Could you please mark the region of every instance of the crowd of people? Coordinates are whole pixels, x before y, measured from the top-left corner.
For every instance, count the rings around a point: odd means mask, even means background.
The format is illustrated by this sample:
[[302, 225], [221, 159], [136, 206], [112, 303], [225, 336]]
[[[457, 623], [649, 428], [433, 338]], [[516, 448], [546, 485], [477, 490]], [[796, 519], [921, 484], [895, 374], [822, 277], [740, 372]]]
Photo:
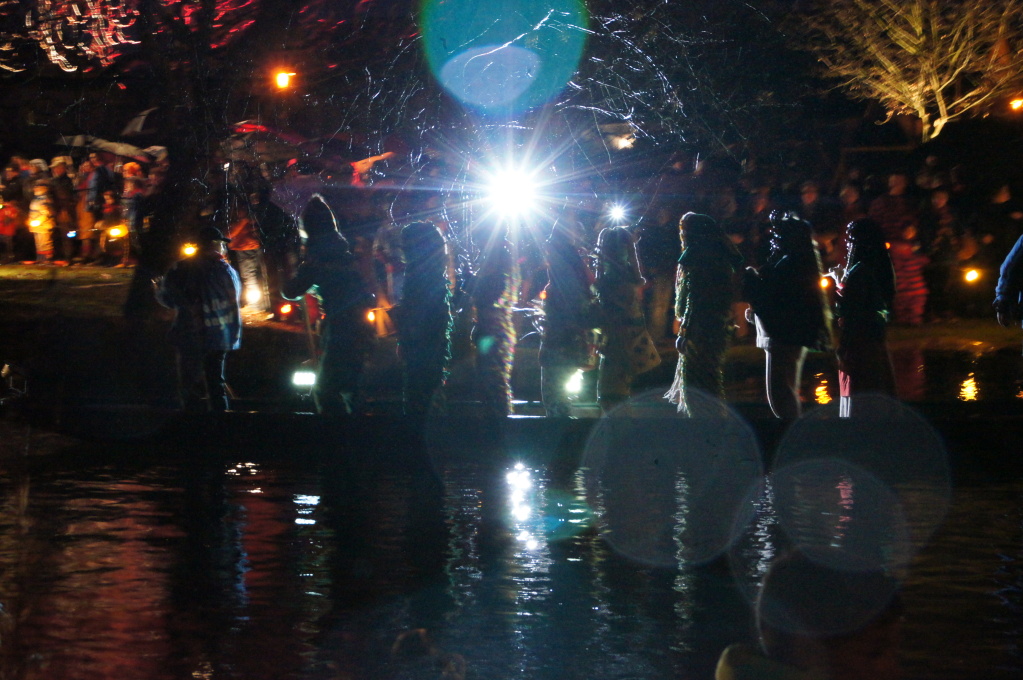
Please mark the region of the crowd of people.
[[140, 246], [140, 240], [147, 227], [148, 203], [161, 190], [167, 171], [167, 152], [161, 151], [144, 165], [135, 160], [114, 164], [115, 157], [103, 151], [93, 151], [76, 166], [71, 156], [58, 155], [50, 161], [14, 154], [3, 168], [0, 189], [0, 262], [43, 263], [57, 265], [80, 264], [97, 264], [126, 267], [135, 263]]

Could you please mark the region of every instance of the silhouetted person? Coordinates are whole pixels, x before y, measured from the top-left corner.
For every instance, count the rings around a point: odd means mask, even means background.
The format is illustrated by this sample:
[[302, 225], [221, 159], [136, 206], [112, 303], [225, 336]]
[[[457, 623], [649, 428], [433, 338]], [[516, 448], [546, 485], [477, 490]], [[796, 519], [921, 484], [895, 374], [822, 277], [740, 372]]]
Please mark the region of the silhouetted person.
[[500, 238], [489, 247], [475, 280], [472, 295], [476, 311], [476, 322], [472, 335], [476, 348], [476, 366], [481, 398], [486, 417], [505, 418], [512, 413], [512, 396], [511, 380], [517, 336], [512, 314], [521, 281], [519, 265], [511, 252], [511, 245]]
[[772, 232], [770, 256], [759, 270], [747, 269], [745, 293], [751, 306], [757, 329], [757, 346], [765, 350], [767, 398], [773, 412], [778, 418], [796, 418], [802, 413], [799, 393], [802, 367], [808, 349], [824, 349], [829, 343], [828, 318], [820, 285], [821, 271], [819, 259], [811, 237], [810, 224], [787, 213], [774, 212], [771, 217]]
[[571, 409], [567, 385], [572, 376], [583, 367], [590, 367], [592, 329], [599, 325], [592, 286], [592, 275], [580, 252], [583, 241], [582, 226], [564, 215], [555, 224], [545, 246], [544, 252], [548, 273], [548, 281], [543, 299], [544, 316], [542, 341], [539, 352], [542, 398], [547, 417], [570, 417]]
[[301, 219], [309, 236], [305, 259], [299, 266], [295, 278], [285, 284], [281, 292], [286, 299], [298, 300], [311, 290], [320, 298], [326, 316], [322, 332], [322, 354], [313, 394], [319, 412], [328, 415], [350, 415], [353, 411], [362, 370], [375, 342], [375, 330], [367, 316], [375, 301], [358, 270], [347, 240], [337, 230], [334, 214], [320, 196], [315, 195], [307, 206]]
[[674, 381], [666, 396], [670, 402], [677, 404], [680, 412], [690, 412], [686, 393], [695, 388], [724, 400], [723, 374], [722, 369], [731, 324], [731, 313], [734, 296], [733, 274], [742, 267], [743, 257], [719, 225], [706, 215], [687, 213], [680, 220], [679, 231], [682, 248], [676, 275], [675, 315], [680, 322], [676, 346], [679, 352]]
[[838, 283], [837, 310], [839, 332], [837, 352], [841, 398], [840, 409], [843, 415], [850, 416], [850, 399], [857, 394], [877, 392], [895, 396], [895, 381], [887, 344], [887, 325], [892, 312], [895, 293], [895, 275], [883, 232], [877, 223], [869, 219], [851, 222], [847, 227], [846, 238], [848, 251], [846, 267]]
[[445, 381], [451, 356], [451, 335], [452, 329], [451, 292], [447, 275], [446, 239], [434, 224], [427, 222], [414, 222], [401, 229], [400, 236], [405, 262], [402, 302], [391, 311], [396, 325], [403, 372], [403, 397], [405, 414], [424, 415], [435, 401]]
[[637, 259], [634, 238], [626, 227], [608, 227], [599, 233], [597, 245], [597, 268], [595, 285], [601, 312], [601, 326], [600, 363], [597, 387], [598, 404], [605, 413], [629, 398], [634, 377], [660, 364], [660, 357], [645, 325], [642, 307], [642, 287], [644, 282]]
[[1000, 267], [1000, 273], [996, 287], [994, 306], [999, 324], [1007, 328], [1013, 321], [1019, 322], [1023, 317], [1021, 313], [1021, 302], [1023, 302], [1023, 236], [1019, 237]]
[[198, 233], [198, 253], [176, 263], [163, 279], [157, 292], [158, 302], [177, 311], [169, 336], [178, 353], [179, 387], [183, 404], [187, 410], [202, 410], [203, 391], [208, 395], [208, 410], [223, 411], [229, 407], [224, 371], [227, 352], [240, 348], [241, 331], [240, 298], [241, 288], [238, 276], [223, 255], [223, 245], [228, 240], [215, 227], [205, 227]]

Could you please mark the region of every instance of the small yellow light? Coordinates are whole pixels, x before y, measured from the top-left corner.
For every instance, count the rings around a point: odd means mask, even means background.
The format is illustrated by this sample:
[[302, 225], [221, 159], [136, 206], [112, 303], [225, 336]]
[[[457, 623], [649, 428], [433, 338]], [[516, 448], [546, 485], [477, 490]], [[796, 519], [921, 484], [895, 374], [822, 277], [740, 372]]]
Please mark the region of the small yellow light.
[[276, 86], [280, 89], [288, 89], [291, 85], [291, 78], [295, 76], [296, 74], [292, 72], [286, 72], [280, 71], [275, 74], [275, 80]]
[[830, 277], [825, 276], [820, 278], [819, 286], [823, 289], [828, 289], [831, 285], [831, 281]]
[[375, 311], [371, 310], [367, 313], [367, 319], [370, 323], [374, 323], [376, 319], [376, 316]]
[[197, 252], [197, 245], [189, 243], [183, 246], [182, 250], [183, 256], [189, 257], [193, 255]]
[[110, 228], [109, 235], [115, 238], [120, 237], [124, 235], [124, 230], [118, 227]]
[[1010, 103], [1010, 108], [1015, 111], [1018, 111], [1023, 108], [1023, 98], [1015, 98]]
[[293, 305], [286, 303], [281, 306], [279, 311], [281, 315], [286, 315], [290, 314], [293, 310]]
[[964, 274], [964, 280], [968, 283], [973, 283], [979, 280], [981, 275], [979, 271], [975, 269], [969, 269]]
[[41, 226], [42, 222], [42, 221], [38, 219], [35, 219], [31, 220], [30, 225], [32, 227], [36, 227]]

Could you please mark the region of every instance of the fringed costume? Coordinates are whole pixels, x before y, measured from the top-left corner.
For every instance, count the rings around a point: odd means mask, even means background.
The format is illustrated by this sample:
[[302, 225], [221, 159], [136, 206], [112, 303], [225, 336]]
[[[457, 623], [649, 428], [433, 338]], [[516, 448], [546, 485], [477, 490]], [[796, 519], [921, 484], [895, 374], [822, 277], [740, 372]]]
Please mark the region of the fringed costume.
[[499, 243], [487, 254], [476, 279], [473, 295], [476, 312], [476, 323], [473, 335], [476, 347], [476, 365], [481, 397], [486, 415], [496, 417], [506, 417], [512, 413], [511, 375], [513, 366], [516, 335], [513, 320], [513, 309], [520, 283], [518, 264], [505, 243]]
[[679, 224], [683, 247], [676, 274], [675, 316], [680, 322], [677, 345], [679, 356], [673, 384], [665, 396], [671, 403], [677, 404], [680, 412], [691, 413], [691, 405], [687, 398], [687, 392], [696, 389], [723, 400], [724, 388], [722, 368], [731, 324], [731, 309], [734, 298], [733, 276], [743, 262], [742, 256], [719, 225], [706, 215], [686, 213]]
[[644, 283], [637, 260], [634, 238], [624, 226], [603, 229], [598, 236], [596, 286], [601, 318], [600, 363], [597, 390], [598, 403], [605, 412], [629, 398], [634, 377], [658, 365], [660, 358], [647, 330], [642, 309], [642, 287]]

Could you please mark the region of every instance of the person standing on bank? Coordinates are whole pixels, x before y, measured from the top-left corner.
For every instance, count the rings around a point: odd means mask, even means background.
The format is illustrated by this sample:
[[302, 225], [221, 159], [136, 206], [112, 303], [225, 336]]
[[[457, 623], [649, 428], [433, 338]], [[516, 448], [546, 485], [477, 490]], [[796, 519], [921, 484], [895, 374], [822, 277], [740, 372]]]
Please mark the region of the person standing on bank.
[[375, 302], [357, 268], [355, 256], [351, 253], [348, 242], [338, 230], [334, 214], [320, 195], [314, 195], [300, 219], [309, 238], [306, 247], [306, 254], [293, 279], [283, 285], [282, 294], [285, 299], [298, 300], [312, 290], [319, 298], [326, 316], [321, 334], [322, 351], [313, 395], [318, 411], [325, 415], [352, 415], [362, 371], [375, 343], [375, 330], [367, 315]]
[[840, 415], [847, 417], [851, 415], [851, 400], [853, 395], [874, 392], [895, 396], [895, 379], [886, 339], [888, 321], [892, 311], [896, 292], [896, 279], [883, 232], [879, 224], [868, 218], [850, 222], [846, 229], [847, 265], [838, 283], [837, 311], [839, 334], [837, 350], [840, 390]]
[[[230, 408], [224, 371], [227, 352], [240, 348], [241, 332], [240, 299], [241, 289], [239, 278], [223, 255], [223, 244], [229, 240], [216, 228], [208, 226], [200, 230], [197, 241], [198, 251], [194, 256], [178, 261], [162, 280], [157, 291], [157, 299], [163, 305], [177, 312], [170, 333], [170, 339], [177, 351], [180, 394], [185, 410], [203, 410], [224, 411]], [[204, 390], [209, 400], [205, 408], [201, 404]]]
[[744, 285], [745, 295], [751, 306], [751, 311], [757, 330], [757, 346], [766, 351], [766, 387], [768, 403], [777, 418], [794, 419], [801, 415], [800, 386], [802, 368], [808, 349], [823, 350], [830, 346], [830, 318], [820, 284], [822, 274], [819, 257], [813, 244], [811, 226], [792, 214], [775, 211], [771, 216], [771, 251], [765, 264], [758, 271], [748, 267]]
[[598, 236], [597, 249], [597, 267], [595, 284], [601, 317], [600, 361], [597, 388], [598, 404], [605, 413], [629, 399], [634, 377], [659, 365], [660, 357], [647, 329], [642, 309], [642, 287], [645, 282], [638, 263], [634, 238], [626, 227], [610, 227], [602, 230]]
[[402, 229], [400, 234], [405, 263], [402, 302], [392, 310], [398, 336], [398, 344], [403, 370], [403, 400], [406, 415], [422, 416], [428, 414], [431, 404], [440, 406], [443, 386], [451, 356], [451, 335], [453, 324], [451, 305], [451, 292], [447, 275], [446, 240], [438, 228], [430, 222], [413, 222]]
[[665, 396], [672, 403], [677, 404], [680, 412], [691, 413], [687, 395], [690, 390], [697, 389], [721, 400], [725, 399], [722, 367], [732, 325], [731, 314], [735, 288], [733, 275], [740, 270], [744, 259], [723, 229], [709, 216], [689, 212], [682, 217], [679, 224], [679, 235], [682, 242], [682, 254], [679, 259], [676, 276], [675, 316], [680, 323], [676, 345], [679, 355], [673, 384]]
[[599, 325], [596, 303], [592, 290], [592, 276], [579, 251], [582, 238], [581, 225], [563, 216], [554, 226], [546, 243], [545, 254], [548, 276], [543, 303], [544, 316], [542, 341], [539, 352], [542, 400], [548, 417], [570, 417], [571, 409], [566, 384], [576, 372], [585, 367], [593, 368], [590, 362], [592, 329]]

